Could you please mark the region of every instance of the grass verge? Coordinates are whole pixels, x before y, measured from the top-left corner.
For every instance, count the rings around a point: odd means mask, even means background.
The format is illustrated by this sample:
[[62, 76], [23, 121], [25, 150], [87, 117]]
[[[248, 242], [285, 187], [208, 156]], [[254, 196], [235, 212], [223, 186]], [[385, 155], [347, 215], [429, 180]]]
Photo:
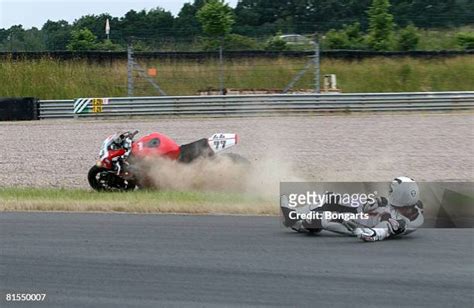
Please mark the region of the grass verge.
[[258, 197], [234, 194], [211, 192], [144, 191], [139, 191], [124, 193], [99, 193], [94, 191], [78, 189], [53, 189], [31, 188], [0, 188], [0, 211], [66, 211], [85, 212], [89, 211], [100, 212], [161, 213], [208, 214], [270, 215], [278, 215], [278, 207], [276, 203]]
[[[338, 85], [344, 93], [359, 92], [449, 91], [472, 91], [474, 87], [474, 54], [450, 58], [416, 59], [407, 57], [403, 58], [386, 58], [382, 57], [352, 61], [321, 58], [321, 74], [337, 74]], [[14, 61], [9, 59], [0, 61], [0, 96], [8, 97], [23, 96], [32, 96], [44, 99], [60, 99], [86, 97], [114, 97], [127, 95], [127, 61], [117, 61], [110, 64], [95, 64], [80, 60], [62, 61], [50, 59]], [[225, 59], [225, 87], [244, 89], [283, 89], [298, 73], [305, 65], [307, 58], [282, 58]], [[156, 80], [168, 95], [195, 95], [202, 89], [219, 87], [219, 70], [218, 61], [214, 59], [199, 61], [172, 60], [159, 60], [139, 61], [145, 67], [155, 67], [159, 71]], [[135, 78], [134, 96], [157, 95], [156, 90], [142, 78]], [[312, 89], [314, 85], [314, 76], [311, 68], [295, 86], [294, 89]]]

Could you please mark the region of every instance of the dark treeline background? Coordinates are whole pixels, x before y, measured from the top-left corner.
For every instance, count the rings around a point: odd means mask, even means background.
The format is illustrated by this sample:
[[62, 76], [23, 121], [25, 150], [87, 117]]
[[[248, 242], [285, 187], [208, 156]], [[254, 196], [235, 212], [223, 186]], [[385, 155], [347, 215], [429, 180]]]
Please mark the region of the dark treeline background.
[[[103, 46], [97, 45], [94, 49], [111, 50], [122, 50], [128, 38], [135, 37], [137, 41], [136, 49], [146, 51], [162, 49], [167, 50], [206, 50], [206, 46], [189, 43], [201, 40], [204, 35], [200, 25], [196, 18], [196, 13], [204, 4], [206, 0], [194, 0], [193, 3], [185, 3], [176, 17], [169, 12], [160, 8], [138, 11], [131, 10], [121, 17], [116, 17], [106, 14], [82, 16], [71, 24], [64, 20], [54, 21], [49, 20], [40, 28], [24, 29], [22, 25], [16, 25], [6, 29], [0, 29], [0, 51], [42, 51], [67, 50], [74, 32], [85, 28], [90, 30], [98, 42], [102, 42]], [[246, 46], [250, 49], [258, 49], [252, 40], [265, 39], [279, 33], [297, 33], [302, 34], [319, 33], [323, 34], [332, 29], [339, 30], [344, 26], [359, 22], [361, 31], [366, 31], [368, 26], [367, 12], [372, 0], [240, 0], [234, 10], [235, 20], [232, 32], [235, 40], [239, 41], [239, 46]], [[397, 27], [401, 28], [411, 24], [422, 29], [446, 29], [460, 27], [474, 24], [474, 0], [391, 0], [390, 12], [393, 16]], [[108, 17], [111, 26], [110, 41], [105, 41], [105, 22]]]

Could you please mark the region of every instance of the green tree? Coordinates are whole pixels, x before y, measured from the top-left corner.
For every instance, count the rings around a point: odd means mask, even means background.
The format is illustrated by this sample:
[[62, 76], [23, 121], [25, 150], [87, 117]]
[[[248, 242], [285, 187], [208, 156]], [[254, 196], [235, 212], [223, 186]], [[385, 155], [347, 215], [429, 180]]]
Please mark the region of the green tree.
[[33, 28], [26, 30], [23, 38], [24, 46], [24, 50], [27, 51], [43, 51], [46, 49], [45, 38], [44, 40], [44, 35], [40, 30], [35, 27], [31, 27]]
[[[339, 28], [343, 24], [351, 24], [358, 21], [364, 31], [368, 28], [366, 12], [372, 0], [250, 0], [239, 0], [235, 9], [236, 21], [234, 28], [235, 33], [244, 34], [249, 36], [270, 35], [279, 29], [288, 34], [290, 30], [295, 33], [306, 33], [321, 32]], [[394, 21], [405, 28], [412, 21], [416, 26], [425, 28], [430, 27], [439, 28], [472, 24], [474, 19], [474, 1], [470, 0], [392, 0], [391, 12], [394, 16]]]
[[363, 33], [361, 31], [360, 27], [360, 23], [357, 22], [351, 25], [344, 25], [342, 30], [337, 30], [333, 29], [327, 32], [325, 36], [324, 43], [325, 47], [329, 49], [365, 49]]
[[185, 3], [178, 14], [174, 22], [174, 32], [176, 36], [181, 37], [185, 37], [196, 36], [202, 34], [202, 28], [199, 22], [196, 17], [197, 12], [204, 6], [205, 2], [204, 0], [194, 0], [193, 4], [189, 3]]
[[97, 38], [89, 29], [86, 28], [78, 30], [73, 30], [71, 34], [71, 39], [68, 45], [67, 44], [67, 49], [71, 51], [89, 51], [97, 49]]
[[332, 29], [326, 33], [325, 37], [323, 42], [325, 49], [351, 49], [349, 40], [348, 39], [347, 35], [344, 31]]
[[215, 51], [219, 48], [221, 43], [223, 44], [223, 48], [226, 50], [242, 51], [243, 50], [255, 50], [260, 49], [259, 45], [255, 39], [245, 36], [237, 34], [227, 34], [222, 41], [220, 39], [204, 37], [205, 38], [201, 38], [201, 45], [203, 50], [211, 51]]
[[235, 22], [233, 10], [222, 0], [210, 0], [197, 12], [196, 16], [198, 20], [201, 24], [204, 32], [210, 36], [223, 38], [223, 37], [231, 32], [233, 23]]
[[87, 15], [83, 16], [76, 20], [74, 22], [72, 26], [73, 30], [78, 30], [86, 28], [90, 30], [98, 39], [106, 39], [105, 27], [107, 18], [109, 20], [109, 24], [111, 28], [111, 34], [115, 39], [119, 40], [121, 39], [120, 35], [115, 35], [120, 33], [120, 24], [119, 19], [108, 14], [102, 14], [98, 15]]
[[368, 39], [367, 43], [372, 49], [381, 51], [390, 50], [393, 46], [393, 27], [394, 29], [393, 15], [389, 12], [390, 4], [389, 0], [373, 0], [371, 5], [368, 11], [369, 25]]
[[409, 24], [408, 26], [400, 30], [397, 45], [398, 43], [398, 49], [405, 51], [414, 50], [416, 50], [417, 46], [419, 42], [420, 36], [418, 28], [413, 25], [414, 24]]
[[201, 24], [205, 33], [211, 37], [219, 39], [219, 64], [220, 68], [219, 79], [220, 94], [224, 94], [224, 80], [223, 57], [223, 43], [225, 36], [231, 32], [234, 22], [234, 15], [232, 9], [222, 0], [208, 0], [202, 8], [197, 12], [196, 17]]
[[146, 30], [148, 33], [148, 27], [146, 18], [147, 12], [144, 10], [138, 12], [134, 10], [129, 10], [125, 15], [125, 16], [120, 19], [120, 27], [123, 37], [127, 38], [131, 36], [142, 36]]
[[122, 51], [126, 49], [121, 46], [121, 45], [113, 43], [110, 39], [106, 39], [101, 43], [97, 44], [96, 47], [97, 50], [106, 51]]
[[105, 22], [106, 16], [101, 16], [103, 17], [96, 15], [91, 14], [93, 15], [85, 15], [74, 21], [73, 26], [73, 30], [79, 30], [87, 28], [92, 33], [97, 37], [100, 38], [105, 37]]
[[349, 24], [355, 22], [360, 22], [365, 28], [365, 12], [371, 0], [294, 0], [290, 1], [284, 0], [239, 0], [235, 9], [236, 19], [235, 32], [241, 34], [258, 36], [263, 35], [270, 35], [278, 30], [288, 33], [310, 33], [326, 31], [332, 28], [336, 28], [344, 23]]
[[280, 38], [281, 32], [269, 40], [268, 40], [265, 46], [265, 50], [270, 51], [282, 51], [289, 50], [289, 46], [288, 45], [284, 40]]
[[71, 38], [71, 25], [69, 25], [67, 21], [63, 20], [55, 21], [48, 20], [43, 26], [41, 30], [45, 37], [46, 48], [51, 51], [56, 50], [66, 50], [66, 47]]
[[[120, 34], [120, 38], [119, 43], [124, 43], [128, 38], [133, 37], [143, 42], [143, 47], [147, 48], [155, 49], [159, 48], [162, 42], [174, 37], [173, 29], [174, 23], [174, 16], [168, 11], [166, 11], [159, 7], [147, 11], [145, 10], [138, 11], [131, 10], [126, 13], [124, 17], [120, 19], [120, 21], [115, 32], [116, 33]], [[112, 31], [114, 31], [112, 25], [111, 26]]]
[[174, 18], [171, 12], [165, 10], [159, 7], [147, 11], [149, 12], [146, 17], [147, 23], [147, 29], [150, 31], [149, 34], [156, 37], [174, 37], [173, 28]]
[[472, 24], [474, 17], [474, 1], [470, 0], [392, 0], [392, 12], [395, 18], [396, 23], [404, 26], [413, 23], [418, 27], [427, 28], [441, 28], [471, 24]]
[[5, 50], [10, 51], [24, 51], [25, 49], [24, 39], [26, 32], [22, 25], [14, 25], [7, 29], [5, 33], [6, 37], [3, 41], [3, 45]]
[[20, 25], [16, 25], [5, 30], [0, 28], [0, 50], [5, 51], [42, 51], [46, 49], [44, 33], [35, 27], [26, 30]]

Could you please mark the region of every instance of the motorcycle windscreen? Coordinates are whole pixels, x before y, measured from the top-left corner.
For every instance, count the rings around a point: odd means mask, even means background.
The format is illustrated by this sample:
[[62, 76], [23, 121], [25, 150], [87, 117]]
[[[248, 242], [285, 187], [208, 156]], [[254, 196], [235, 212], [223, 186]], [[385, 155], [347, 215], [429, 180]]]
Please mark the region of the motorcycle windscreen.
[[133, 143], [132, 148], [132, 154], [136, 157], [166, 157], [172, 159], [177, 159], [180, 152], [180, 148], [176, 142], [170, 138], [165, 135], [158, 133], [152, 133], [145, 136]]

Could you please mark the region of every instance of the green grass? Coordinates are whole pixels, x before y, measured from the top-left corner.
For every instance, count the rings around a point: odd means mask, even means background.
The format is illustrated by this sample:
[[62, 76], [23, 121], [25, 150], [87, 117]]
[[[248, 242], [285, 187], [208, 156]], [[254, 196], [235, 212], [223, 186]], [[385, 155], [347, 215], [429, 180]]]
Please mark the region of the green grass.
[[416, 50], [462, 50], [456, 39], [456, 35], [460, 32], [474, 32], [474, 26], [466, 26], [457, 28], [449, 29], [420, 29], [420, 39]]
[[123, 193], [100, 193], [93, 191], [81, 189], [12, 188], [0, 188], [0, 211], [78, 211], [82, 212], [89, 211], [112, 212], [155, 213], [216, 214], [245, 214], [254, 215], [277, 214], [278, 206], [271, 202], [258, 197], [235, 194], [211, 192], [187, 192], [165, 191], [138, 191]]
[[[451, 91], [474, 90], [474, 54], [450, 58], [417, 59], [409, 58], [374, 58], [355, 61], [321, 59], [321, 75], [333, 73], [337, 75], [339, 88], [344, 92], [392, 92], [415, 91]], [[7, 59], [0, 61], [0, 96], [33, 96], [42, 99], [60, 99], [86, 97], [105, 97], [126, 96], [127, 73], [126, 62], [122, 61], [101, 65], [79, 61], [62, 61], [49, 59], [16, 61]], [[278, 59], [256, 58], [254, 59], [225, 60], [225, 86], [229, 88], [252, 89], [283, 89], [304, 66], [307, 59], [277, 58]], [[140, 63], [145, 67], [156, 67], [158, 71], [157, 81], [168, 95], [195, 95], [200, 90], [208, 88], [217, 88], [219, 83], [219, 68], [216, 60], [197, 61], [185, 60], [154, 60]], [[142, 79], [136, 79], [134, 95], [158, 95], [156, 91]], [[313, 89], [314, 76], [311, 69], [294, 87], [298, 89]]]
[[463, 56], [465, 57], [445, 58], [439, 58], [430, 60], [412, 59], [408, 58], [396, 59], [381, 58], [352, 63], [347, 65], [342, 65], [337, 61], [330, 61], [323, 63], [322, 71], [335, 73], [338, 77], [338, 83], [344, 92], [405, 92], [428, 91], [474, 91], [474, 56]]

